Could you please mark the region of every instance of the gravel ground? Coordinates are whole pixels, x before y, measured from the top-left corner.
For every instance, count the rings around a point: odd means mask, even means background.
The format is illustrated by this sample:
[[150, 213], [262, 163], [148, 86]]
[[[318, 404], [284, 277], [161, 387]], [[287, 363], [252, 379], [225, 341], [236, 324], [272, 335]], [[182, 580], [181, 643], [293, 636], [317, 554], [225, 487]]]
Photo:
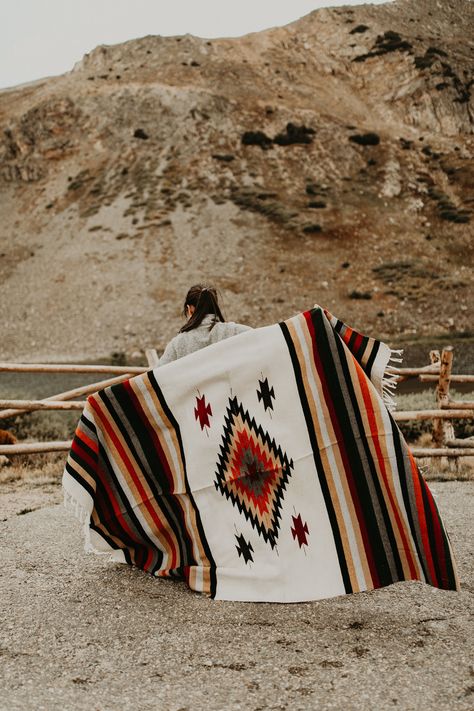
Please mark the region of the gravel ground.
[[419, 583], [398, 584], [382, 590], [311, 603], [283, 605], [217, 602], [189, 591], [184, 584], [156, 580], [140, 571], [83, 554], [79, 524], [59, 505], [47, 506], [22, 515], [11, 507], [0, 525], [2, 560], [0, 579], [1, 619], [0, 646], [2, 696], [0, 702], [1, 711], [135, 711], [248, 709], [252, 711], [271, 709], [358, 709], [474, 710], [473, 623], [474, 600], [473, 545], [474, 482], [440, 482], [431, 484], [448, 527], [458, 561], [462, 588], [460, 593], [441, 591]]

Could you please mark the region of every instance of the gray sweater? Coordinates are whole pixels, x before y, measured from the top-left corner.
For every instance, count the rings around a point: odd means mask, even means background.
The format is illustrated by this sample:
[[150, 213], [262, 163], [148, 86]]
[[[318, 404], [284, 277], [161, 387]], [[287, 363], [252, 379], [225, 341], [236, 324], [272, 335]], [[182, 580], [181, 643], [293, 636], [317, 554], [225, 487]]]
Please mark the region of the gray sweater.
[[233, 322], [223, 322], [217, 321], [210, 331], [209, 328], [214, 319], [214, 315], [208, 314], [203, 319], [200, 325], [192, 330], [180, 333], [171, 340], [167, 345], [159, 361], [159, 366], [163, 365], [212, 344], [251, 329], [251, 327]]

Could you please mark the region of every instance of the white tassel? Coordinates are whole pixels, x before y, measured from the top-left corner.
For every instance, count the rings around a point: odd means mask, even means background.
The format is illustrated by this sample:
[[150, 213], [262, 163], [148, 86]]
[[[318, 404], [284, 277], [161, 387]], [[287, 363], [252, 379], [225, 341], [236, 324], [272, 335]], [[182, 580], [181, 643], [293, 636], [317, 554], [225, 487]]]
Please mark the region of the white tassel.
[[65, 508], [70, 512], [83, 524], [87, 523], [89, 525], [90, 518], [90, 514], [84, 507], [79, 504], [75, 498], [64, 489], [63, 488], [63, 493], [64, 497], [63, 502]]
[[[396, 402], [394, 396], [394, 392], [397, 386], [399, 376], [397, 372], [391, 372], [386, 370], [382, 379], [382, 387], [383, 399], [387, 409], [391, 412], [396, 409]], [[403, 363], [402, 353], [403, 355], [403, 349], [390, 349], [390, 353], [389, 362]]]
[[401, 357], [403, 353], [403, 349], [391, 349], [391, 354], [389, 358], [389, 361], [393, 362], [402, 363], [403, 361], [403, 357]]

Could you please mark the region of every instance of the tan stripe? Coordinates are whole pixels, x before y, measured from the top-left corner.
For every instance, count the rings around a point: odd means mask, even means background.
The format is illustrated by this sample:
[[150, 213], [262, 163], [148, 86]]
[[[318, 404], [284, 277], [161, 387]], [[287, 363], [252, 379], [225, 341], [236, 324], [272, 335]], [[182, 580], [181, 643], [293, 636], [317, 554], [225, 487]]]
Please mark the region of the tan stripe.
[[[407, 558], [399, 528], [389, 494], [390, 490], [402, 522], [404, 517], [398, 503], [398, 498], [393, 486], [392, 471], [388, 461], [388, 455], [386, 437], [379, 436], [378, 441], [385, 464], [387, 484], [383, 476], [374, 441], [372, 436], [368, 436], [367, 440], [383, 496], [384, 502], [388, 513], [400, 558], [405, 579], [411, 577]], [[361, 405], [359, 409], [365, 431], [371, 434], [371, 428], [358, 378], [357, 371], [362, 369], [355, 359], [346, 353], [347, 364], [350, 371], [355, 392], [358, 401]], [[373, 393], [369, 393], [376, 421], [377, 432], [383, 432], [385, 427], [377, 402], [373, 397]]]
[[[402, 565], [405, 578], [410, 579], [411, 575], [408, 557], [396, 519], [395, 511], [398, 513], [409, 548], [409, 553], [417, 571], [418, 577], [422, 580], [423, 574], [408, 523], [404, 502], [399, 500], [394, 481], [394, 475], [398, 477], [398, 469], [394, 470], [393, 466], [397, 466], [390, 454], [388, 447], [387, 435], [379, 435], [378, 441], [385, 464], [386, 477], [388, 486], [385, 482], [379, 462], [373, 438], [369, 436], [367, 439], [382, 491], [396, 541]], [[362, 404], [360, 412], [367, 432], [371, 432], [370, 425], [365, 406], [358, 376], [356, 371], [361, 371], [366, 378], [361, 367], [351, 356], [347, 360], [358, 402]], [[369, 382], [369, 394], [374, 413], [378, 433], [384, 432], [386, 427], [381, 408], [386, 408], [373, 387]], [[394, 505], [390, 501], [389, 490], [391, 492]]]
[[[152, 517], [150, 512], [143, 506], [143, 499], [136, 486], [113, 441], [104, 428], [102, 426], [101, 430], [107, 444], [108, 451], [110, 452], [115, 463], [118, 467], [134, 500], [135, 507], [138, 507], [141, 515], [145, 520], [148, 526], [153, 533], [160, 541], [166, 555], [171, 559], [173, 555], [173, 550], [159, 531], [157, 531], [156, 524]], [[145, 492], [145, 498], [150, 501], [157, 516], [162, 524], [164, 529], [169, 532], [173, 545], [179, 556], [179, 546], [173, 531], [168, 527], [166, 517], [157, 506], [157, 503], [151, 490], [143, 476], [139, 474], [141, 468], [126, 443], [116, 425], [114, 420], [110, 417], [106, 408], [101, 399], [96, 400], [103, 418], [107, 420], [125, 451], [134, 469], [138, 474]]]
[[[100, 530], [111, 540], [115, 543], [120, 550], [124, 550], [126, 548], [123, 541], [110, 533], [106, 526], [104, 522], [99, 519], [97, 511], [94, 509], [91, 515], [91, 518], [94, 524], [95, 528]], [[135, 551], [127, 548], [131, 555], [132, 562], [135, 563]]]
[[[333, 442], [332, 449], [336, 464], [336, 469], [332, 468], [329, 459], [327, 459], [328, 470], [333, 477], [337, 476], [343, 491], [346, 507], [349, 513], [354, 538], [358, 551], [366, 588], [373, 587], [373, 582], [358, 519], [349, 485], [345, 471], [339, 444], [334, 429], [319, 375], [312, 357], [310, 363], [311, 372], [318, 391], [320, 403], [324, 413], [324, 417], [329, 438]], [[349, 553], [354, 571], [354, 590], [359, 587], [359, 583], [355, 569], [355, 562], [353, 558], [348, 539]], [[307, 346], [311, 354], [313, 348], [311, 335], [306, 327], [304, 331]], [[346, 526], [338, 500], [338, 509], [343, 525]], [[332, 489], [337, 500], [339, 495], [332, 480]], [[321, 441], [325, 440], [321, 431]], [[347, 539], [350, 534], [346, 531]]]
[[184, 477], [184, 472], [176, 434], [174, 429], [164, 412], [148, 377], [142, 379], [142, 384], [145, 388], [169, 434], [173, 444], [175, 457], [173, 459], [168, 443], [161, 426], [156, 420], [145, 398], [138, 385], [133, 382], [134, 379], [130, 380], [130, 384], [155, 433], [157, 436], [166, 458], [169, 464], [173, 478], [173, 493], [185, 490]]
[[[130, 382], [140, 403], [147, 415], [159, 439], [173, 476], [173, 482], [178, 482], [180, 486], [176, 486], [176, 499], [182, 510], [187, 532], [191, 541], [193, 556], [195, 560], [203, 566], [209, 566], [210, 562], [206, 555], [198, 529], [196, 512], [189, 499], [185, 485], [185, 473], [177, 434], [175, 429], [162, 407], [158, 397], [148, 377], [145, 377], [142, 382], [146, 389], [162, 421], [166, 427], [174, 448], [174, 454], [170, 451], [167, 440], [158, 422], [155, 421], [155, 417], [151, 412], [141, 391], [135, 388], [132, 379]], [[178, 495], [179, 491], [183, 491], [183, 496]], [[178, 467], [176, 470], [176, 462]]]
[[71, 456], [68, 456], [67, 462], [74, 471], [80, 475], [82, 479], [88, 483], [95, 492], [96, 489], [96, 482], [82, 466], [76, 461], [71, 458]]
[[[324, 437], [320, 425], [316, 407], [309, 383], [309, 376], [313, 380], [320, 395], [321, 406], [323, 410], [328, 431], [328, 435], [332, 442], [336, 442], [335, 436], [319, 378], [312, 358], [307, 362], [300, 342], [299, 335], [291, 322], [287, 322], [293, 341], [300, 365], [307, 398], [316, 435], [319, 442], [324, 442]], [[346, 526], [334, 480], [332, 468], [327, 455], [328, 449], [324, 446], [319, 452], [324, 472], [335, 514], [343, 548], [345, 560], [352, 587], [355, 592], [361, 589], [356, 571]], [[360, 533], [346, 479], [339, 477], [347, 506], [358, 550], [361, 548]], [[363, 554], [360, 556], [363, 574], [367, 587], [371, 587], [371, 578], [365, 555], [365, 551], [362, 546]], [[309, 353], [312, 353], [312, 341], [304, 317], [299, 317]], [[343, 467], [339, 448], [337, 444], [332, 447], [337, 467], [343, 471]]]

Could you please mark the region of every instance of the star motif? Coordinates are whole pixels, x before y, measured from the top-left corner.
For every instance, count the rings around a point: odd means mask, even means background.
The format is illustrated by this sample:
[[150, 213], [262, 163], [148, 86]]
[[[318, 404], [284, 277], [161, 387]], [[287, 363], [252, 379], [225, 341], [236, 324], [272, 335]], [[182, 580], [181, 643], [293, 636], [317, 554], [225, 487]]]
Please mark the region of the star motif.
[[259, 380], [259, 384], [260, 388], [257, 392], [258, 400], [259, 402], [263, 401], [265, 411], [269, 408], [273, 410], [272, 398], [275, 399], [275, 396], [273, 387], [270, 388], [267, 377], [263, 380]]
[[299, 545], [300, 549], [303, 545], [308, 545], [307, 540], [307, 535], [309, 535], [309, 531], [306, 521], [304, 524], [299, 513], [297, 517], [292, 516], [294, 526], [291, 530], [294, 539], [298, 540]]
[[209, 416], [212, 416], [212, 412], [211, 405], [205, 402], [205, 394], [201, 397], [196, 396], [197, 405], [194, 410], [195, 419], [199, 421], [202, 431], [206, 427], [210, 427], [210, 423]]
[[251, 543], [245, 540], [242, 534], [238, 535], [240, 536], [234, 535], [238, 543], [236, 546], [239, 556], [243, 557], [246, 564], [253, 561], [252, 553], [254, 552]]

